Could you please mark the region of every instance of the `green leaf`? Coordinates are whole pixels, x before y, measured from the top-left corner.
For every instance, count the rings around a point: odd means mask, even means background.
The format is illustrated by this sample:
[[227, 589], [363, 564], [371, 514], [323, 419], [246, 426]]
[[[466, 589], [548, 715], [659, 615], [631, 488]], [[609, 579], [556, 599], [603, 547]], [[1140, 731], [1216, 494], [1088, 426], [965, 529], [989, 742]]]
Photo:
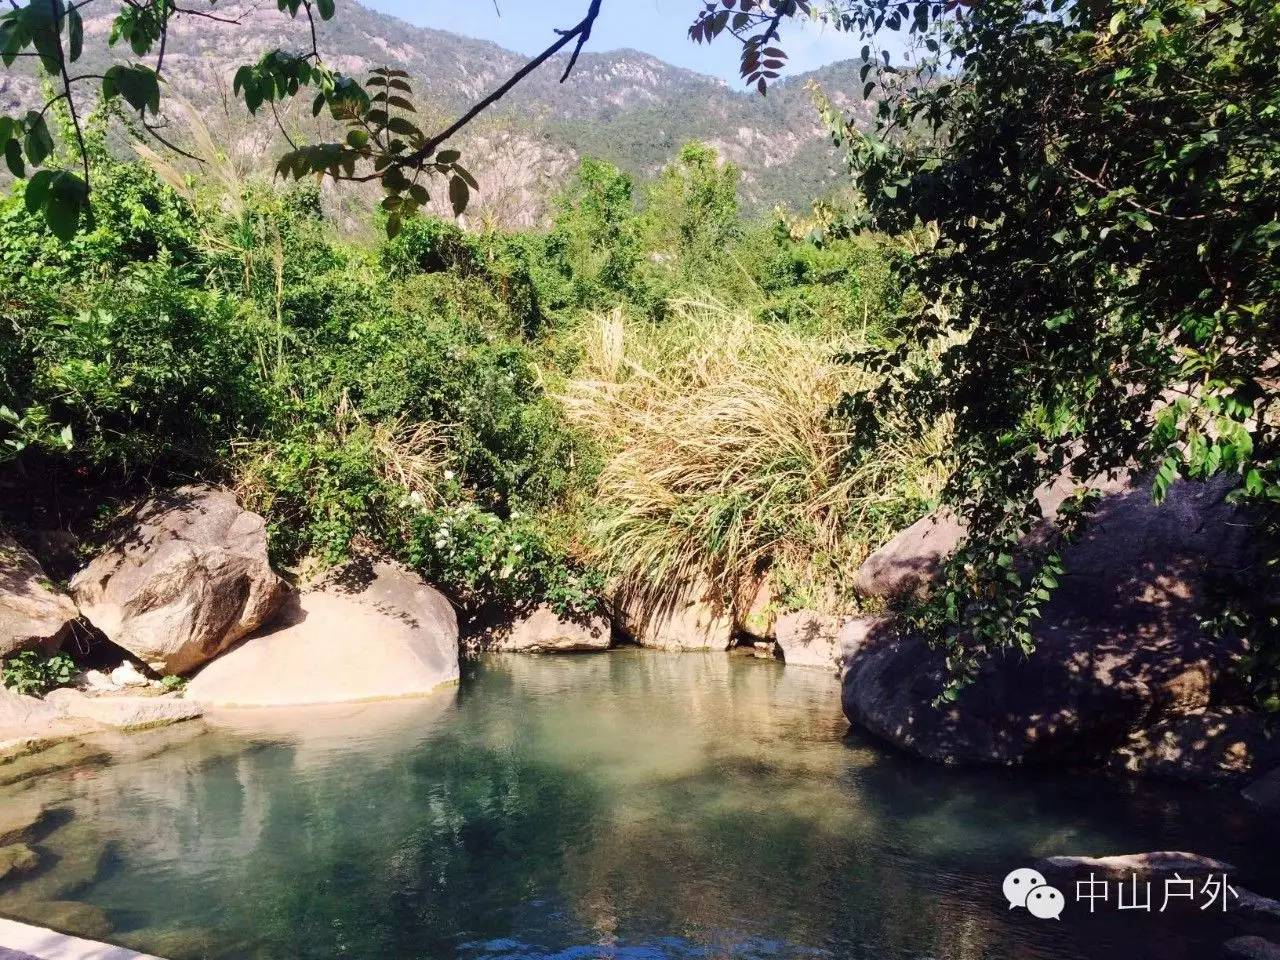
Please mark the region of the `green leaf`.
[[448, 149], [439, 152], [435, 159], [437, 163], [444, 164], [454, 164], [460, 159], [461, 155], [460, 151], [453, 149]]
[[[160, 88], [158, 75], [151, 69], [142, 65], [116, 65], [107, 70], [102, 83], [103, 96], [109, 98], [119, 95], [135, 109], [141, 111], [148, 109], [153, 113], [159, 113]], [[246, 100], [249, 92], [246, 88]]]
[[20, 179], [25, 176], [25, 169], [21, 145], [17, 139], [10, 139], [5, 142], [5, 158], [9, 169], [14, 177]]
[[69, 40], [68, 47], [68, 59], [73, 62], [79, 60], [83, 50], [84, 30], [83, 21], [78, 9], [73, 8], [68, 15], [68, 36]]
[[470, 200], [470, 190], [468, 184], [463, 178], [456, 176], [449, 181], [449, 194], [452, 207], [455, 216], [460, 216], [465, 210]]
[[39, 212], [44, 206], [55, 172], [50, 170], [40, 170], [33, 173], [27, 181], [24, 196], [24, 200], [27, 211], [32, 214]]
[[76, 175], [63, 171], [55, 175], [50, 187], [44, 210], [46, 220], [53, 233], [64, 242], [69, 241], [75, 234], [83, 212], [87, 205], [88, 191], [86, 184]]
[[24, 148], [29, 162], [34, 166], [39, 166], [54, 151], [54, 142], [44, 117], [35, 111], [29, 111], [26, 120], [27, 133], [24, 139]]

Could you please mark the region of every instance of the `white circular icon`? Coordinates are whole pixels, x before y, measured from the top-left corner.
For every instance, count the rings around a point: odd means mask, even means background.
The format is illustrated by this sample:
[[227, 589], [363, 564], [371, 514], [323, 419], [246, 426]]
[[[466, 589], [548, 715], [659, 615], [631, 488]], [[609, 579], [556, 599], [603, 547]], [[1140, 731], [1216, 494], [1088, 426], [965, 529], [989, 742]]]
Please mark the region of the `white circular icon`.
[[1065, 905], [1065, 898], [1061, 891], [1054, 887], [1043, 885], [1032, 889], [1026, 898], [1025, 905], [1028, 911], [1034, 916], [1040, 919], [1059, 919]]
[[1014, 869], [1007, 875], [1003, 882], [1002, 891], [1009, 904], [1009, 909], [1027, 906], [1027, 896], [1035, 887], [1043, 887], [1047, 884], [1045, 877], [1036, 870], [1027, 868]]

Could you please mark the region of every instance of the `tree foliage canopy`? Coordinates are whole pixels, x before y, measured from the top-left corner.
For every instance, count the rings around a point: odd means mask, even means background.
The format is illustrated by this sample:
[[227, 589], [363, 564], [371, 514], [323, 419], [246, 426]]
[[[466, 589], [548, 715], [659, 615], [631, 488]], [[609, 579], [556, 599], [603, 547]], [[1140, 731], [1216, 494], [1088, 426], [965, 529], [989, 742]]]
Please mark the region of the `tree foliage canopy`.
[[[1266, 514], [1280, 498], [1280, 422], [1275, 385], [1280, 277], [1280, 9], [1271, 0], [983, 0], [970, 6], [862, 0], [831, 5], [823, 14], [844, 30], [907, 29], [919, 38], [919, 58], [906, 67], [868, 58], [868, 89], [879, 89], [877, 129], [863, 132], [845, 124], [829, 101], [824, 111], [868, 202], [868, 223], [893, 233], [927, 222], [937, 229], [937, 244], [909, 262], [909, 275], [930, 306], [908, 320], [902, 344], [876, 358], [881, 382], [848, 400], [845, 408], [864, 437], [904, 409], [926, 424], [946, 415], [955, 417], [956, 464], [946, 498], [968, 524], [969, 534], [922, 618], [949, 647], [960, 683], [983, 651], [1015, 643], [1031, 649], [1033, 623], [1062, 569], [1051, 552], [1032, 573], [1016, 570], [1015, 547], [1039, 517], [1034, 491], [1065, 473], [1082, 486], [1117, 468], [1148, 471], [1158, 500], [1177, 477], [1235, 476], [1238, 491]], [[701, 17], [702, 30], [750, 26], [729, 1]], [[777, 28], [763, 6], [750, 3], [758, 30]]]

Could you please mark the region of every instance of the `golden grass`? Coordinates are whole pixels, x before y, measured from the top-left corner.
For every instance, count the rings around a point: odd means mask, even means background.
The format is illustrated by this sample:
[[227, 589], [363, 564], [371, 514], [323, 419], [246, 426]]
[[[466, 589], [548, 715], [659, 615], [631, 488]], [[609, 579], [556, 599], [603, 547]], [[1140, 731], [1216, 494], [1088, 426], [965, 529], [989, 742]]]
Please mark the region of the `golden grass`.
[[942, 451], [942, 430], [924, 438], [896, 436], [850, 467], [852, 437], [830, 410], [841, 395], [864, 384], [867, 373], [836, 358], [857, 343], [847, 338], [817, 338], [753, 319], [718, 302], [676, 302], [662, 324], [629, 320], [616, 310], [583, 331], [584, 362], [561, 394], [571, 420], [594, 436], [606, 454], [596, 493], [597, 515], [590, 538], [597, 558], [623, 586], [652, 591], [707, 580], [725, 599], [741, 604], [768, 570], [793, 603], [829, 608], [847, 605], [847, 586], [865, 554], [935, 498], [946, 470], [933, 459]]

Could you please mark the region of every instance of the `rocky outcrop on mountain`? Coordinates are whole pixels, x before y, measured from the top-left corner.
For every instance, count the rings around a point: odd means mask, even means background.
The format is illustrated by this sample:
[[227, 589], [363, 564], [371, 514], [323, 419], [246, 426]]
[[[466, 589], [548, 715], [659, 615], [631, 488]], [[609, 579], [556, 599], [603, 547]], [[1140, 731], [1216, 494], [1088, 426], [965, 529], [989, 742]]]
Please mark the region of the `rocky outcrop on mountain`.
[[450, 601], [413, 573], [389, 561], [359, 557], [299, 594], [276, 627], [258, 635], [206, 666], [187, 686], [185, 697], [206, 706], [227, 707], [295, 706], [420, 696], [459, 678], [458, 623]]
[[242, 509], [230, 492], [203, 486], [190, 486], [157, 495], [134, 507], [117, 521], [108, 543], [89, 565], [72, 579], [71, 590], [84, 616], [113, 642], [163, 674], [185, 674], [199, 667], [269, 621], [280, 608], [290, 589], [271, 569], [268, 561], [266, 525], [262, 517]]

